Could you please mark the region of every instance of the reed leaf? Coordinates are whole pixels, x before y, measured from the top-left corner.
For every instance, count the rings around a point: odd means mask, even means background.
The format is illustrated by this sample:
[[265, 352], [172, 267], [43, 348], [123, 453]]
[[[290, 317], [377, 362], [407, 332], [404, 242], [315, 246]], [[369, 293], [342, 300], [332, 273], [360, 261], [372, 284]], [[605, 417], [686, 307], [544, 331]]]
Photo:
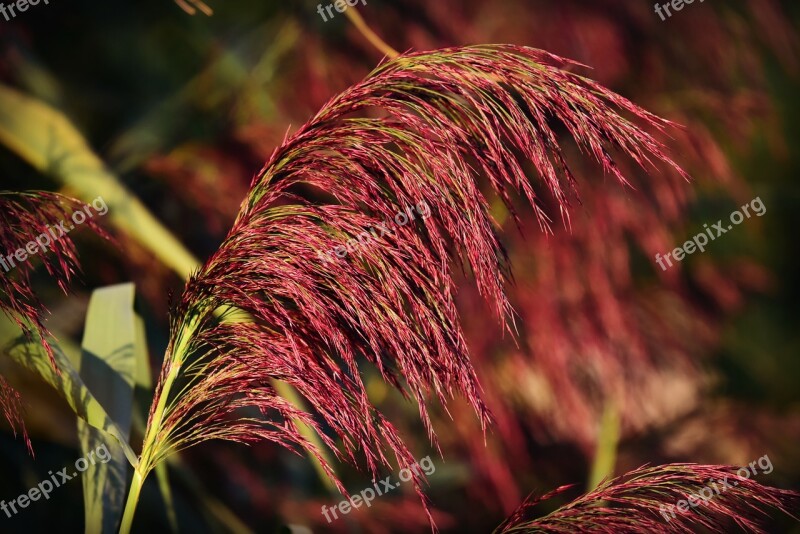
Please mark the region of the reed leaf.
[[[39, 375], [65, 399], [76, 415], [93, 427], [103, 431], [115, 438], [122, 448], [129, 463], [133, 466], [138, 465], [138, 458], [127, 442], [125, 435], [83, 382], [71, 359], [77, 360], [77, 355], [70, 359], [65, 353], [69, 344], [65, 343], [63, 347], [52, 339], [46, 341], [51, 350], [49, 355], [43, 341], [27, 334], [12, 320], [4, 316], [0, 316], [0, 353], [9, 357], [17, 364]], [[51, 363], [50, 356], [55, 360], [55, 366]]]
[[[125, 440], [129, 443], [134, 403], [134, 387], [143, 380], [150, 381], [140, 370], [147, 356], [142, 321], [134, 309], [135, 286], [129, 283], [96, 289], [92, 294], [88, 308], [78, 371], [84, 382], [115, 422]], [[116, 442], [111, 441], [101, 432], [79, 418], [78, 432], [84, 457], [104, 445], [111, 458], [106, 462], [92, 463], [82, 475], [84, 498], [85, 532], [90, 533], [110, 533], [115, 531], [121, 516], [125, 498], [128, 470], [123, 448]]]

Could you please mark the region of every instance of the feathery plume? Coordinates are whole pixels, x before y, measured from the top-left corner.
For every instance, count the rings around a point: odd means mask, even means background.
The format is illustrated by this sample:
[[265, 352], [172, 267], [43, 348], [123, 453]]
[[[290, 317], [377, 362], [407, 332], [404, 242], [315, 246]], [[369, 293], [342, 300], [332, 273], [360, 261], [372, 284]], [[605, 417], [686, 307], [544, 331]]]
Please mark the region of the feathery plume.
[[[35, 191], [23, 192], [0, 191], [0, 295], [0, 310], [15, 322], [28, 337], [36, 336], [46, 350], [53, 367], [57, 369], [51, 346], [48, 340], [50, 334], [44, 324], [45, 309], [33, 289], [31, 279], [36, 261], [40, 261], [50, 276], [56, 280], [62, 291], [67, 292], [68, 284], [79, 268], [75, 246], [59, 223], [68, 220], [70, 215], [84, 206], [79, 201], [56, 193]], [[22, 418], [22, 403], [19, 395], [0, 375], [0, 408], [15, 433], [18, 425], [29, 450], [33, 452]], [[20, 250], [31, 253], [26, 247], [34, 242], [40, 250], [36, 260], [29, 258], [21, 261], [14, 254]], [[108, 237], [90, 217], [84, 224], [103, 236]]]
[[[338, 444], [323, 431], [323, 440], [342, 458], [356, 464], [361, 456], [372, 474], [388, 462], [383, 450], [390, 450], [402, 466], [412, 465], [414, 458], [396, 431], [368, 399], [358, 366], [365, 360], [375, 366], [385, 380], [417, 403], [431, 440], [436, 443], [427, 412], [427, 393], [433, 391], [444, 406], [447, 398], [459, 393], [469, 401], [484, 426], [490, 421], [468, 354], [455, 304], [454, 259], [460, 258], [503, 327], [510, 330], [511, 307], [503, 289], [510, 269], [487, 206], [491, 196], [478, 188], [478, 176], [485, 176], [498, 196], [519, 221], [514, 198], [524, 198], [541, 230], [551, 230], [546, 206], [553, 203], [568, 226], [570, 201], [576, 199], [575, 180], [562, 153], [554, 128], [563, 126], [584, 152], [623, 184], [628, 183], [612, 156], [615, 151], [650, 169], [659, 161], [683, 174], [654, 137], [622, 115], [628, 115], [659, 131], [670, 124], [588, 79], [566, 70], [578, 65], [537, 49], [507, 45], [483, 45], [407, 54], [381, 64], [367, 78], [336, 97], [278, 148], [255, 179], [234, 225], [221, 247], [189, 281], [172, 319], [171, 340], [151, 412], [139, 472], [144, 476], [167, 454], [213, 437], [243, 442], [265, 439], [304, 448], [325, 462], [299, 434], [292, 417], [337, 436]], [[296, 388], [313, 407], [315, 414], [299, 412], [279, 398], [268, 380], [282, 380]], [[219, 321], [213, 314], [224, 307], [246, 311], [253, 322]], [[279, 419], [266, 422], [234, 413], [246, 406]], [[533, 184], [524, 171], [523, 162], [529, 160], [544, 185]]]
[[[70, 281], [79, 270], [76, 247], [61, 224], [84, 206], [80, 201], [55, 193], [38, 191], [20, 192], [0, 191], [0, 253], [3, 264], [0, 274], [0, 310], [16, 322], [27, 335], [36, 334], [50, 356], [51, 363], [55, 366], [52, 350], [47, 340], [49, 333], [44, 324], [45, 309], [32, 288], [31, 277], [37, 262], [41, 262], [50, 276], [55, 279], [61, 290], [67, 293]], [[21, 261], [14, 253], [21, 250], [28, 256], [32, 242], [39, 252], [35, 260], [31, 257]], [[102, 236], [108, 237], [92, 218], [85, 218], [84, 224]], [[66, 231], [71, 230], [71, 223], [67, 223]]]
[[18, 427], [30, 453], [33, 457], [33, 449], [22, 416], [23, 410], [22, 401], [19, 393], [10, 386], [2, 375], [0, 375], [0, 410], [11, 427], [12, 431], [16, 437]]
[[[738, 468], [733, 466], [678, 463], [653, 467], [642, 467], [603, 483], [594, 490], [538, 519], [527, 519], [535, 505], [560, 495], [572, 486], [563, 486], [539, 498], [529, 499], [496, 530], [497, 534], [516, 532], [565, 533], [588, 531], [600, 533], [630, 533], [659, 532], [692, 533], [701, 528], [709, 532], [724, 533], [729, 531], [728, 524], [733, 523], [748, 532], [764, 533], [757, 520], [765, 516], [765, 510], [772, 508], [790, 515], [791, 506], [796, 506], [800, 495], [795, 492], [762, 485], [749, 478], [736, 474]], [[676, 511], [674, 519], [666, 510], [678, 501], [687, 500], [692, 495], [700, 505], [683, 513]], [[712, 496], [706, 500], [697, 496], [710, 491]]]

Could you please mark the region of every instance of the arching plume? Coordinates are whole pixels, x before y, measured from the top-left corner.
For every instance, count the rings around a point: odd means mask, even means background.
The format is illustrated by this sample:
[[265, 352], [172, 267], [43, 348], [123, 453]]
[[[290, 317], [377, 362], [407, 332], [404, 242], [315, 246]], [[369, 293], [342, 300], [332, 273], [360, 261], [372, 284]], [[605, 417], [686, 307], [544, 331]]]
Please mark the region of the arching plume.
[[[76, 250], [73, 242], [60, 228], [60, 222], [69, 220], [70, 215], [83, 207], [79, 201], [58, 194], [47, 192], [14, 192], [0, 191], [0, 278], [0, 310], [16, 322], [27, 335], [36, 337], [46, 350], [54, 367], [55, 363], [51, 346], [48, 341], [49, 333], [44, 324], [45, 309], [32, 288], [31, 278], [34, 270], [40, 262], [65, 293], [72, 278], [79, 269]], [[15, 433], [19, 427], [30, 451], [32, 451], [22, 417], [22, 402], [19, 394], [0, 375], [0, 409]], [[106, 235], [94, 221], [87, 219], [85, 224], [101, 235]], [[34, 257], [26, 257], [33, 248], [25, 248], [31, 243], [35, 243], [38, 254]], [[21, 250], [26, 254], [18, 257], [14, 255]]]
[[[571, 486], [565, 486], [539, 498], [531, 499], [525, 503], [496, 530], [496, 534], [517, 533], [570, 533], [578, 531], [589, 531], [604, 534], [657, 532], [692, 533], [700, 530], [721, 534], [730, 532], [729, 527], [734, 524], [747, 532], [765, 533], [759, 524], [768, 509], [775, 509], [791, 515], [789, 510], [795, 509], [800, 499], [797, 493], [762, 485], [751, 478], [752, 474], [737, 474], [738, 468], [733, 466], [686, 464], [669, 464], [655, 467], [643, 467], [601, 484], [598, 488], [538, 519], [527, 519], [537, 504], [558, 496]], [[696, 504], [683, 513], [673, 507], [681, 500]]]
[[[392, 451], [401, 465], [410, 465], [414, 458], [392, 426], [369, 400], [358, 367], [369, 361], [386, 380], [415, 401], [432, 440], [436, 441], [427, 415], [427, 394], [433, 391], [442, 403], [457, 393], [468, 399], [484, 425], [490, 420], [469, 358], [454, 301], [454, 259], [474, 276], [478, 289], [505, 329], [512, 311], [503, 289], [510, 272], [488, 205], [498, 197], [515, 217], [522, 210], [548, 232], [552, 206], [568, 226], [570, 201], [577, 198], [575, 182], [557, 140], [557, 127], [569, 133], [581, 150], [624, 185], [628, 183], [611, 155], [617, 153], [650, 170], [660, 163], [683, 175], [656, 139], [629, 119], [658, 131], [669, 124], [597, 84], [570, 71], [578, 65], [536, 49], [506, 45], [487, 45], [414, 53], [383, 63], [366, 79], [335, 98], [279, 147], [253, 182], [235, 224], [221, 247], [189, 281], [173, 317], [171, 341], [151, 412], [140, 471], [145, 474], [168, 453], [208, 439], [219, 438], [243, 442], [265, 439], [318, 452], [301, 438], [291, 418], [297, 418], [322, 431], [325, 441], [343, 458], [355, 463], [362, 457], [371, 472], [388, 463], [384, 450]], [[316, 413], [302, 414], [278, 397], [268, 380], [286, 381], [300, 392]], [[213, 313], [227, 306], [248, 312], [252, 322], [220, 321]], [[256, 408], [268, 416], [269, 424], [235, 412], [244, 407]], [[481, 175], [491, 183], [491, 192], [478, 188]], [[539, 180], [531, 180], [524, 168], [529, 161]]]
[[[0, 252], [3, 257], [3, 264], [0, 268], [0, 309], [17, 323], [25, 332], [37, 336], [46, 349], [54, 366], [52, 350], [47, 340], [48, 333], [44, 323], [45, 311], [31, 284], [31, 275], [40, 263], [66, 294], [71, 279], [79, 270], [76, 248], [68, 233], [74, 226], [69, 217], [84, 206], [79, 201], [56, 193], [38, 191], [26, 192], [0, 192]], [[85, 217], [84, 225], [101, 235], [106, 236], [105, 232], [89, 217]], [[22, 251], [25, 255], [15, 256], [16, 251]], [[26, 248], [30, 243], [35, 243], [36, 247]]]

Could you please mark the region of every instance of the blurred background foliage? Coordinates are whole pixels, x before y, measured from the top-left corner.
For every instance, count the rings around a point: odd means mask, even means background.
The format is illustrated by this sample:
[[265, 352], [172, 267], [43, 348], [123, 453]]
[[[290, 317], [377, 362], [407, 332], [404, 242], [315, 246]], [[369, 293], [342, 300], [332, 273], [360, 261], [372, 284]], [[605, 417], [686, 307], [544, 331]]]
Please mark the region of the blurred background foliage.
[[[798, 313], [800, 259], [796, 238], [800, 222], [800, 101], [800, 4], [773, 0], [694, 3], [662, 23], [649, 3], [624, 0], [440, 0], [371, 0], [359, 11], [375, 31], [398, 51], [487, 42], [507, 42], [543, 48], [591, 66], [588, 75], [646, 108], [684, 126], [668, 140], [675, 157], [694, 176], [691, 185], [657, 174], [624, 191], [590, 167], [576, 167], [586, 184], [571, 232], [560, 228], [549, 238], [525, 223], [521, 235], [498, 207], [516, 279], [511, 291], [520, 330], [517, 342], [499, 330], [473, 289], [460, 294], [461, 313], [481, 380], [498, 424], [484, 437], [474, 417], [458, 402], [434, 416], [444, 455], [430, 479], [434, 516], [444, 532], [489, 532], [532, 490], [542, 492], [570, 482], [583, 489], [604, 460], [616, 474], [643, 464], [676, 461], [743, 464], [768, 453], [776, 469], [759, 482], [800, 489], [800, 333]], [[250, 181], [276, 146], [333, 95], [365, 76], [382, 57], [341, 14], [324, 23], [312, 2], [210, 1], [213, 15], [191, 14], [169, 0], [140, 3], [52, 0], [0, 24], [0, 82], [64, 114], [104, 166], [104, 175], [137, 199], [200, 261], [215, 251], [233, 221]], [[268, 444], [247, 448], [214, 442], [194, 449], [169, 464], [178, 521], [181, 531], [204, 532], [304, 530], [354, 532], [415, 532], [429, 529], [417, 497], [403, 490], [375, 501], [371, 509], [327, 525], [319, 508], [341, 501], [318, 478], [310, 461]], [[152, 250], [158, 246], [109, 221], [116, 246], [81, 231], [75, 234], [85, 271], [66, 298], [43, 275], [36, 288], [51, 312], [50, 327], [61, 338], [79, 343], [92, 288], [131, 280], [140, 296], [155, 370], [166, 345], [169, 297], [182, 290], [182, 274]], [[36, 459], [9, 430], [0, 434], [0, 498], [12, 498], [80, 456], [74, 414], [60, 398], [36, 378], [2, 360], [0, 368], [23, 398]], [[91, 198], [101, 195], [76, 170], [68, 181], [58, 160], [36, 166], [4, 135], [0, 144], [2, 190], [45, 189]], [[70, 533], [83, 531], [82, 487], [74, 482], [10, 520], [0, 516], [0, 532], [38, 531], [54, 525]], [[758, 195], [768, 210], [764, 217], [749, 220], [665, 274], [652, 261], [655, 252], [666, 252]], [[366, 376], [372, 397], [399, 427], [420, 458], [433, 453], [413, 407], [376, 377]], [[134, 531], [168, 530], [168, 516], [154, 479], [146, 484]], [[363, 473], [338, 465], [346, 485], [354, 492], [372, 484]], [[20, 108], [4, 105], [2, 117], [19, 118]], [[774, 531], [800, 531], [795, 523], [773, 524]], [[42, 123], [26, 126], [46, 136]]]

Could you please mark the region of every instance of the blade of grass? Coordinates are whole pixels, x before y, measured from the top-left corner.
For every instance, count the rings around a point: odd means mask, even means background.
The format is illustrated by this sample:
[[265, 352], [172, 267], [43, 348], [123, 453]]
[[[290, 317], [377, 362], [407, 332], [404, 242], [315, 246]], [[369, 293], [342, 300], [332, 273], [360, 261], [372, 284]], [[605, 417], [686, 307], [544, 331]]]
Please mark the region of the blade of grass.
[[[38, 339], [32, 339], [25, 336], [18, 325], [4, 315], [0, 314], [0, 351], [6, 354], [15, 362], [39, 375], [63, 397], [76, 414], [90, 425], [111, 435], [119, 442], [129, 463], [135, 467], [138, 463], [138, 458], [127, 442], [125, 435], [85, 385], [70, 359], [65, 353], [66, 350], [79, 351], [65, 342], [60, 344], [52, 340], [58, 373], [51, 365], [47, 353]], [[78, 356], [74, 356], [72, 360], [77, 360]]]
[[[142, 323], [133, 310], [135, 289], [133, 284], [128, 283], [97, 289], [93, 293], [89, 303], [78, 371], [81, 377], [118, 426], [128, 442], [130, 437], [137, 363], [137, 354], [146, 353], [146, 347], [136, 345], [147, 344], [139, 327]], [[110, 533], [115, 531], [122, 512], [127, 482], [127, 469], [122, 448], [114, 443], [108, 443], [103, 434], [82, 421], [78, 420], [79, 435], [85, 458], [100, 447], [106, 446], [110, 454], [109, 462], [91, 464], [83, 476], [85, 523], [87, 533]]]
[[0, 141], [16, 153], [34, 168], [64, 184], [71, 193], [87, 202], [102, 196], [109, 208], [109, 220], [121, 230], [144, 245], [162, 262], [186, 279], [199, 263], [183, 246], [106, 167], [66, 116], [46, 104], [8, 87], [0, 84]]
[[[133, 414], [133, 424], [143, 435], [145, 430], [145, 414], [152, 400], [153, 392], [152, 372], [147, 347], [144, 323], [138, 312], [134, 317], [135, 323], [136, 349], [135, 364], [135, 377], [136, 387], [139, 393], [143, 393], [145, 397], [141, 411], [136, 404], [136, 399], [134, 399]], [[160, 491], [164, 500], [167, 516], [171, 531], [176, 534], [179, 532], [179, 528], [172, 491], [170, 485], [167, 464], [163, 463], [156, 466], [155, 471]]]

